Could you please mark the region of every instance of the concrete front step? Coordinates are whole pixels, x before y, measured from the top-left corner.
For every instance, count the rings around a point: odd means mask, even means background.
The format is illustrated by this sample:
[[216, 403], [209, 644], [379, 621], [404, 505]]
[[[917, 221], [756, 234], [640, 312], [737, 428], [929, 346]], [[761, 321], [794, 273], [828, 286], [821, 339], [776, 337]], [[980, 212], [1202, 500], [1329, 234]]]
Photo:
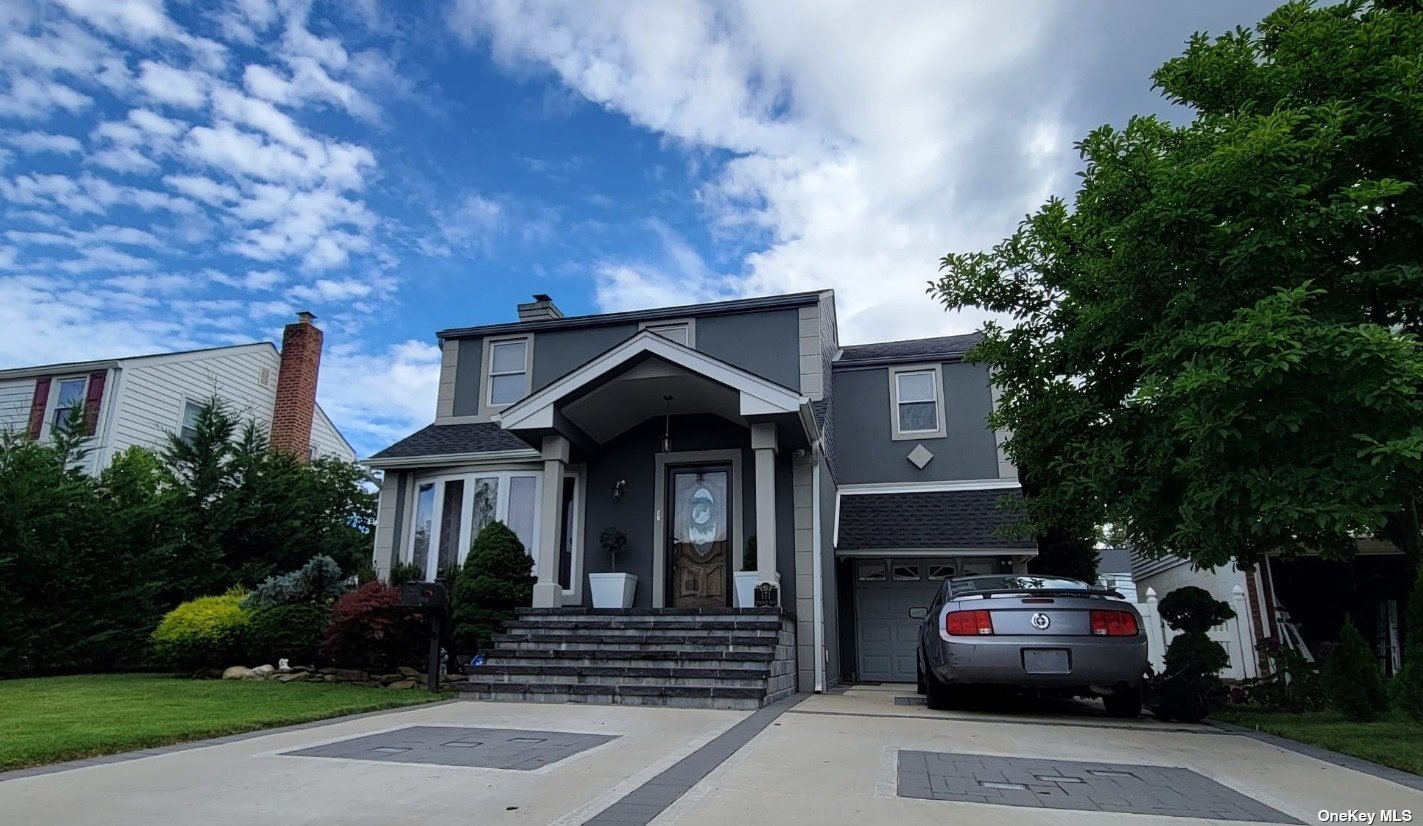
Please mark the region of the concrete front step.
[[486, 652], [486, 661], [491, 664], [525, 664], [553, 661], [568, 665], [596, 665], [619, 666], [642, 665], [672, 665], [690, 667], [752, 667], [771, 662], [774, 658], [774, 651], [690, 651], [681, 648], [659, 647], [643, 647], [636, 650], [609, 650], [543, 649], [523, 650], [502, 646]]
[[751, 646], [774, 647], [779, 641], [776, 635], [759, 636], [755, 635], [651, 633], [606, 634], [596, 633], [573, 633], [557, 631], [516, 631], [493, 635], [493, 642], [500, 647], [513, 643], [536, 643], [550, 646], [569, 643], [627, 646], [657, 645], [665, 646], [713, 648], [719, 649]]
[[523, 666], [502, 664], [475, 668], [466, 677], [466, 683], [475, 684], [522, 682], [539, 682], [555, 684], [589, 684], [664, 686], [701, 686], [755, 688], [764, 690], [770, 669], [755, 671], [746, 669], [634, 667], [627, 668], [602, 666], [584, 667], [548, 665]]
[[532, 630], [568, 632], [615, 633], [657, 633], [661, 632], [687, 634], [705, 632], [736, 633], [741, 634], [763, 632], [775, 634], [781, 630], [781, 623], [774, 618], [716, 619], [699, 619], [678, 617], [600, 617], [566, 618], [560, 617], [528, 617], [506, 623], [507, 630]]
[[690, 708], [753, 709], [760, 708], [766, 689], [711, 686], [662, 686], [601, 684], [597, 683], [573, 685], [543, 682], [509, 682], [505, 683], [456, 683], [452, 686], [462, 698], [522, 702], [577, 702], [593, 704], [648, 705]]
[[550, 616], [559, 618], [582, 617], [614, 617], [630, 619], [642, 618], [709, 617], [782, 618], [795, 619], [790, 613], [776, 608], [649, 608], [604, 609], [575, 607], [557, 608], [518, 608], [517, 612], [519, 619]]

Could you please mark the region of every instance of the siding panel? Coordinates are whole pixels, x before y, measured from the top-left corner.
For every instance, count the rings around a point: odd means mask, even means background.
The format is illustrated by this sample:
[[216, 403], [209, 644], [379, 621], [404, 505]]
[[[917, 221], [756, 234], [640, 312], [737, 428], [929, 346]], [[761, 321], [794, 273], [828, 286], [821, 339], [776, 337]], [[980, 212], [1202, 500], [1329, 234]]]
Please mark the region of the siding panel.
[[23, 432], [27, 429], [35, 385], [35, 378], [25, 378], [0, 382], [0, 431], [12, 431]]

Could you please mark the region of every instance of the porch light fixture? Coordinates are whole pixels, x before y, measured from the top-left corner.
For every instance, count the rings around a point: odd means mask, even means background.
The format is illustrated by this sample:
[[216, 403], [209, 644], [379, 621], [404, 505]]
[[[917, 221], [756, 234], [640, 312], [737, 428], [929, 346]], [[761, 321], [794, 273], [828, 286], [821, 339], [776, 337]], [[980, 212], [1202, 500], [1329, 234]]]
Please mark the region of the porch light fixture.
[[612, 487], [611, 497], [613, 502], [619, 502], [625, 493], [626, 485], [627, 484], [625, 479], [620, 479], [615, 481]]
[[663, 396], [666, 407], [664, 423], [664, 433], [661, 444], [661, 452], [670, 454], [672, 446], [670, 435], [670, 404], [673, 396], [669, 394]]

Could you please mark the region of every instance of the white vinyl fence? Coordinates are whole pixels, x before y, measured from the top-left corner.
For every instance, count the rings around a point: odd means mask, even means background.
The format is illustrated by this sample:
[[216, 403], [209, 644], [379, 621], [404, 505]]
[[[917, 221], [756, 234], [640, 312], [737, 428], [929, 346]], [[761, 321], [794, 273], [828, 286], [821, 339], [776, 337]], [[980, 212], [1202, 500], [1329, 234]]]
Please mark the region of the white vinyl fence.
[[[1230, 665], [1219, 674], [1224, 679], [1242, 680], [1258, 677], [1258, 665], [1255, 653], [1255, 640], [1243, 589], [1235, 585], [1230, 603], [1237, 616], [1212, 629], [1208, 634], [1210, 638], [1224, 646], [1230, 658]], [[1164, 669], [1164, 655], [1167, 647], [1178, 632], [1168, 628], [1159, 616], [1158, 599], [1154, 588], [1147, 588], [1145, 602], [1137, 603], [1147, 633], [1149, 659], [1154, 670], [1160, 674]]]

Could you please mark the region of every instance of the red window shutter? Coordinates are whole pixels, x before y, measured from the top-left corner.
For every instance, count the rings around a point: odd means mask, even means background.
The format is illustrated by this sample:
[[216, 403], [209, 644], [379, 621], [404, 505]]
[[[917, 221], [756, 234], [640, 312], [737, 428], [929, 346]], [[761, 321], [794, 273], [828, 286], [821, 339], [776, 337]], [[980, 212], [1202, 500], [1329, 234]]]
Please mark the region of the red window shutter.
[[46, 407], [51, 383], [51, 377], [41, 377], [36, 380], [28, 426], [29, 439], [38, 440], [41, 435]]
[[87, 436], [94, 436], [97, 430], [102, 399], [107, 375], [106, 370], [91, 374], [84, 403], [84, 409], [88, 424], [87, 431]]

